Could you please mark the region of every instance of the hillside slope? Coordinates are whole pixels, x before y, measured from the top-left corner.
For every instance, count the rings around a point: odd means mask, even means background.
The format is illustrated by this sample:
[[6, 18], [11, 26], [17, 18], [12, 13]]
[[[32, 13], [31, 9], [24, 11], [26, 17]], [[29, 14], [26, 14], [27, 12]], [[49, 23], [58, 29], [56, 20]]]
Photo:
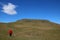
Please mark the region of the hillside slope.
[[[32, 19], [34, 20], [30, 19], [21, 19], [23, 20], [19, 20], [15, 22], [11, 23], [0, 23], [0, 40], [60, 40], [60, 24], [58, 24], [51, 22], [47, 20], [36, 20]], [[12, 35], [11, 39], [8, 35], [8, 30], [11, 29], [14, 31], [13, 37]]]

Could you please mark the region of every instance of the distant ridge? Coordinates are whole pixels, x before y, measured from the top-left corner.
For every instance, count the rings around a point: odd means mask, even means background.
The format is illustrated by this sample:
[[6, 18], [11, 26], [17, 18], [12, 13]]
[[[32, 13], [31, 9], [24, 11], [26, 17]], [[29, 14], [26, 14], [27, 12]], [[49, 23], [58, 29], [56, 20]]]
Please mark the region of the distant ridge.
[[[15, 21], [17, 22], [4, 23], [0, 23], [0, 38], [1, 40], [5, 40], [9, 39], [8, 34], [7, 33], [9, 29], [12, 29], [14, 33], [14, 39], [19, 40], [60, 40], [60, 24], [57, 24], [47, 20], [33, 19], [22, 19], [20, 20]], [[11, 39], [13, 40], [13, 38]]]

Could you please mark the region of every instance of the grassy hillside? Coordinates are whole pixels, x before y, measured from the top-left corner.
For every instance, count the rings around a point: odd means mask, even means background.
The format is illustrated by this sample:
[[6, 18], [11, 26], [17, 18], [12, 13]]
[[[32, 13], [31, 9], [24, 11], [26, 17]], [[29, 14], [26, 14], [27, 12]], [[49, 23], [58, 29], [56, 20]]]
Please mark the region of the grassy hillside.
[[[60, 40], [60, 24], [58, 24], [51, 22], [47, 20], [41, 20], [27, 19], [21, 19], [23, 20], [18, 20], [18, 21], [11, 23], [0, 23], [0, 40]], [[8, 32], [9, 29], [12, 29], [14, 32], [12, 37], [9, 37]]]

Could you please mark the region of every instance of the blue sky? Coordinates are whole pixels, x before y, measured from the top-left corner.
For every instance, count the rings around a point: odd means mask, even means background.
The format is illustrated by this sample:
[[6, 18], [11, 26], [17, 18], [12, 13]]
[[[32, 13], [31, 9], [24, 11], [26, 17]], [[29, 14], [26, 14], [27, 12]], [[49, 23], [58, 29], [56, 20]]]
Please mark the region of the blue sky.
[[[14, 22], [14, 21], [26, 18], [31, 19], [44, 19], [49, 20], [56, 23], [60, 24], [60, 0], [0, 0], [0, 22], [7, 22], [5, 23], [10, 22]], [[3, 9], [4, 5], [8, 5], [9, 3], [15, 5], [16, 7], [13, 11], [15, 10], [16, 12], [16, 14], [11, 13], [14, 15], [12, 15], [8, 14], [10, 13], [4, 12], [6, 10]], [[2, 4], [3, 4], [3, 5], [2, 6]], [[3, 10], [3, 11], [2, 12], [2, 10]]]

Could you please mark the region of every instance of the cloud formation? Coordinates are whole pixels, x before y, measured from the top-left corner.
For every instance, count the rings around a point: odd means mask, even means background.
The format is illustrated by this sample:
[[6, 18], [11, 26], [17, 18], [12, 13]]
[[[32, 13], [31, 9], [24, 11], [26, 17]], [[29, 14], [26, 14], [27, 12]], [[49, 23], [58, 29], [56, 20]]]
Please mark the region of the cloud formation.
[[16, 5], [15, 5], [11, 3], [7, 3], [9, 4], [4, 4], [2, 8], [3, 10], [2, 11], [7, 14], [12, 15], [17, 14], [16, 9], [15, 11]]

